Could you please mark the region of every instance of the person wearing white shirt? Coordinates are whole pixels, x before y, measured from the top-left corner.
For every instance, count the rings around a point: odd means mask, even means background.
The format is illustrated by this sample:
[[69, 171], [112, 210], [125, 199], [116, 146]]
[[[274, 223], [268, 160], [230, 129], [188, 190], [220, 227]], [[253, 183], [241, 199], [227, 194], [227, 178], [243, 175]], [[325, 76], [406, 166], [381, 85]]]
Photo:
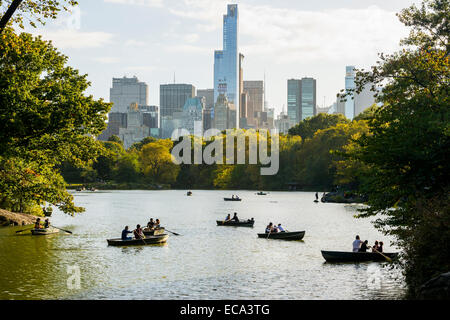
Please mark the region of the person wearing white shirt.
[[353, 242], [353, 252], [358, 252], [362, 243], [364, 242], [362, 240], [361, 242], [359, 235], [356, 235], [356, 239]]

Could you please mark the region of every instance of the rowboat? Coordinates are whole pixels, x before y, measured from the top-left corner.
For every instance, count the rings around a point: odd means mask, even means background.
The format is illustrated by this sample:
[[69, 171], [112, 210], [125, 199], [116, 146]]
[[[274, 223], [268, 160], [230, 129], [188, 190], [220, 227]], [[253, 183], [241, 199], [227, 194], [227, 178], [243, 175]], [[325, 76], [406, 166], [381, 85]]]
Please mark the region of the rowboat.
[[224, 198], [224, 201], [240, 201], [243, 199], [239, 198]]
[[161, 244], [166, 242], [169, 236], [168, 234], [160, 234], [162, 235], [148, 236], [142, 239], [123, 240], [120, 238], [111, 239], [107, 239], [108, 245], [115, 246], [123, 246], [142, 245]]
[[159, 235], [164, 234], [166, 228], [162, 227], [161, 228], [155, 229], [144, 228], [143, 231], [144, 235], [148, 236]]
[[[349, 252], [331, 251], [327, 251], [321, 250], [322, 255], [324, 259], [328, 262], [353, 262], [376, 261], [386, 261], [386, 258], [381, 255], [381, 254], [373, 252]], [[398, 253], [384, 253], [382, 254], [392, 259], [398, 258]]]
[[258, 237], [261, 238], [271, 239], [290, 240], [302, 240], [305, 234], [305, 231], [296, 231], [294, 232], [287, 232], [267, 233], [258, 233]]
[[263, 192], [258, 192], [257, 195], [267, 195], [267, 193]]
[[191, 196], [192, 194], [191, 190], [190, 192], [189, 190], [187, 193], [187, 196]]
[[235, 221], [227, 221], [229, 222], [221, 221], [218, 220], [216, 221], [218, 226], [225, 226], [244, 227], [253, 227], [254, 223], [254, 220], [242, 220], [237, 222]]
[[31, 234], [34, 235], [47, 235], [52, 234], [59, 233], [59, 230], [55, 228], [49, 227], [51, 228], [39, 229], [31, 229]]

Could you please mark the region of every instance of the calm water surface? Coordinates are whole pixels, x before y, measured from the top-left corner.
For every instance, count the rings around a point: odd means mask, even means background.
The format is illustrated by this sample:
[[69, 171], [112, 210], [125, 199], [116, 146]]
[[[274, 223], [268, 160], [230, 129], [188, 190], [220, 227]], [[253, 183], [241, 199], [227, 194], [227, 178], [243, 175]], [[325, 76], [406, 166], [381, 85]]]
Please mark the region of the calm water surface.
[[[17, 236], [15, 232], [22, 227], [0, 229], [0, 299], [354, 299], [355, 295], [363, 299], [400, 299], [404, 292], [404, 283], [399, 270], [392, 270], [385, 263], [326, 264], [320, 253], [321, 249], [350, 251], [356, 233], [371, 244], [376, 240], [385, 240], [385, 251], [396, 251], [388, 245], [390, 241], [374, 229], [368, 219], [354, 219], [357, 206], [351, 205], [313, 203], [314, 193], [302, 192], [272, 192], [265, 196], [258, 196], [252, 191], [194, 191], [190, 198], [183, 191], [98, 191], [74, 193], [76, 204], [86, 208], [86, 212], [73, 217], [54, 211], [52, 221], [54, 225], [72, 231], [73, 235], [61, 234], [39, 237], [28, 235]], [[167, 244], [162, 246], [107, 247], [106, 238], [119, 237], [124, 225], [145, 224], [150, 217], [160, 218], [166, 228], [182, 235], [171, 235]], [[286, 242], [277, 240], [257, 239], [256, 232], [262, 232], [268, 222], [281, 223], [291, 231], [307, 230], [303, 241]], [[243, 218], [255, 218], [255, 228], [216, 227], [216, 221], [235, 211]], [[80, 270], [81, 287], [68, 288], [68, 268], [74, 266]], [[223, 197], [238, 193], [243, 202], [224, 202]]]

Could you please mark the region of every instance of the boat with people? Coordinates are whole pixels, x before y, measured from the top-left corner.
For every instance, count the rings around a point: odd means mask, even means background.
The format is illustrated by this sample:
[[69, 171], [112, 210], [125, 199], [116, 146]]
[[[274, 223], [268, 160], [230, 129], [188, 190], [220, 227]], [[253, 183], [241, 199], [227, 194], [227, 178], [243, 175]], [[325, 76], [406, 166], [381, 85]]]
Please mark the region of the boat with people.
[[255, 222], [254, 219], [249, 219], [245, 220], [235, 221], [230, 220], [228, 221], [224, 221], [216, 220], [217, 226], [225, 226], [244, 227], [253, 227]]
[[257, 195], [267, 195], [267, 193], [260, 191], [261, 192], [257, 192]]
[[398, 253], [387, 253], [383, 252], [382, 254], [378, 252], [351, 252], [335, 251], [331, 251], [321, 250], [322, 255], [324, 259], [328, 262], [355, 262], [378, 261], [387, 261], [386, 256], [391, 259], [395, 259], [398, 257]]
[[161, 235], [148, 236], [138, 239], [126, 239], [124, 240], [120, 238], [108, 239], [107, 240], [108, 245], [113, 246], [124, 246], [145, 245], [162, 244], [166, 242], [170, 235], [166, 234], [159, 234]]
[[31, 229], [31, 234], [34, 235], [48, 235], [52, 234], [59, 233], [59, 229], [53, 228], [54, 227], [50, 227], [48, 228], [41, 228], [37, 229], [35, 228]]
[[190, 191], [188, 191], [187, 194], [187, 196], [192, 196], [192, 192]]
[[292, 232], [284, 232], [264, 233], [258, 233], [258, 237], [261, 238], [271, 239], [290, 240], [302, 240], [305, 234], [305, 231], [294, 231]]

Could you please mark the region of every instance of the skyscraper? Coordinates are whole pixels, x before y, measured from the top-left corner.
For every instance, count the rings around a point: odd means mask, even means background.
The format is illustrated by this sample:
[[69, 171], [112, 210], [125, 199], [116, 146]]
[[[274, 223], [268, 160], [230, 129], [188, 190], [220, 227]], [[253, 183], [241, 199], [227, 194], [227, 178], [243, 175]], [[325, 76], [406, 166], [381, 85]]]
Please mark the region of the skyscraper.
[[161, 84], [160, 87], [160, 112], [161, 116], [173, 116], [173, 112], [182, 112], [185, 103], [187, 99], [195, 96], [195, 87], [190, 84]]
[[[188, 98], [183, 108], [183, 128], [189, 131], [189, 133], [193, 135], [196, 134], [203, 135], [203, 112], [205, 105], [205, 98], [203, 97]], [[196, 128], [199, 132], [194, 132]]]
[[300, 95], [301, 89], [301, 80], [297, 79], [288, 79], [287, 82], [287, 113], [291, 127], [295, 125], [300, 122], [300, 111], [301, 99]]
[[259, 80], [254, 81], [243, 81], [243, 91], [248, 95], [247, 100], [247, 125], [257, 127], [258, 125], [258, 120], [256, 119], [257, 115], [263, 112], [264, 98], [264, 82]]
[[113, 78], [112, 88], [110, 90], [110, 100], [113, 104], [110, 112], [113, 113], [119, 112], [122, 113], [127, 113], [129, 107], [132, 103], [136, 103], [139, 105], [148, 105], [148, 87], [146, 83], [140, 82], [136, 77], [130, 78], [124, 77], [122, 78]]
[[[349, 90], [354, 90], [355, 88], [355, 67], [353, 66], [346, 66], [345, 87], [346, 94], [347, 93], [352, 91]], [[346, 97], [345, 106], [345, 116], [352, 121], [355, 115], [355, 103], [354, 99], [351, 99], [354, 97], [354, 93], [353, 93]]]
[[[239, 70], [238, 37], [238, 8], [237, 4], [229, 4], [227, 7], [227, 14], [223, 16], [223, 50], [216, 50], [214, 54], [214, 101], [217, 102], [217, 99], [220, 94], [224, 94], [227, 98], [228, 102], [234, 104], [236, 111], [236, 118], [238, 118], [240, 114], [239, 109], [240, 96], [239, 95]], [[236, 124], [239, 119], [236, 119]]]
[[316, 79], [306, 77], [301, 79], [300, 104], [300, 111], [299, 120], [301, 121], [313, 116], [316, 115]]

